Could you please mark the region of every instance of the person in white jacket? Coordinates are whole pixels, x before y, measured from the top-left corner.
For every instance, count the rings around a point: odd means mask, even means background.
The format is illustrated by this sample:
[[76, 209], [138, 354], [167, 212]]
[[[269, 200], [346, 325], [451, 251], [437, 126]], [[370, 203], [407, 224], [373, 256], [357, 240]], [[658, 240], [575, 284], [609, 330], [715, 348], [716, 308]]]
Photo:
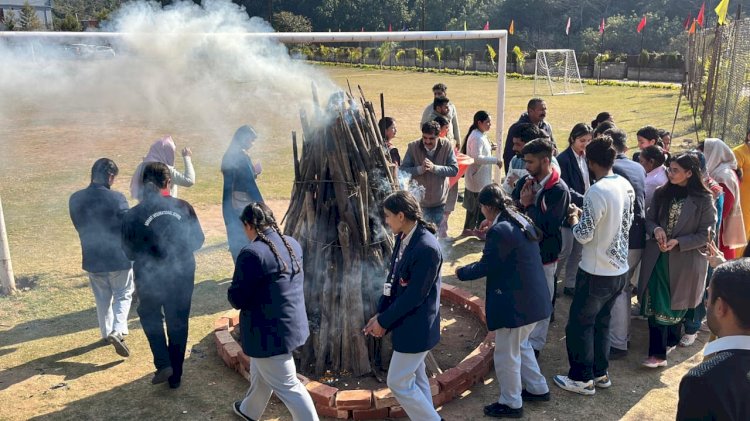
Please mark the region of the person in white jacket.
[[468, 168], [465, 174], [465, 189], [463, 205], [467, 212], [462, 236], [473, 235], [484, 218], [481, 213], [478, 200], [479, 192], [487, 185], [492, 183], [492, 166], [502, 167], [502, 161], [493, 155], [491, 144], [486, 134], [490, 129], [492, 124], [490, 115], [485, 111], [477, 111], [473, 118], [473, 123], [469, 129], [462, 145], [461, 152], [474, 159], [474, 163]]
[[183, 157], [185, 170], [184, 174], [179, 171], [175, 168], [175, 156], [176, 146], [171, 136], [167, 135], [154, 142], [151, 146], [148, 153], [143, 159], [142, 163], [137, 167], [131, 181], [130, 190], [132, 197], [140, 202], [143, 197], [143, 169], [146, 164], [150, 162], [160, 162], [167, 165], [171, 173], [172, 185], [170, 189], [170, 196], [177, 198], [177, 186], [192, 187], [195, 183], [195, 171], [192, 162], [192, 151], [188, 148], [184, 148], [181, 153]]

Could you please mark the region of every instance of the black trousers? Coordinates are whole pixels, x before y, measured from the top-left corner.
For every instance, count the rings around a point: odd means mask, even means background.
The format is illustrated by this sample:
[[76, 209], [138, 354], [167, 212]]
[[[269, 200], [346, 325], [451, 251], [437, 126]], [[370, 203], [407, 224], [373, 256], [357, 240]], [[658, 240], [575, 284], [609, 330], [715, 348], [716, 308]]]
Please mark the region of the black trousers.
[[479, 193], [475, 193], [465, 189], [463, 205], [466, 210], [466, 215], [464, 227], [465, 230], [472, 230], [478, 228], [481, 222], [485, 219], [483, 214], [481, 213], [480, 206], [478, 199]]
[[570, 367], [568, 377], [573, 380], [586, 382], [607, 373], [610, 346], [609, 329], [612, 308], [617, 297], [628, 281], [627, 274], [615, 276], [601, 276], [593, 275], [579, 269], [576, 276], [575, 294], [571, 304], [568, 323], [566, 327], [566, 344]]
[[650, 317], [648, 321], [649, 331], [649, 356], [653, 356], [665, 360], [667, 359], [667, 348], [675, 346], [678, 344], [681, 338], [681, 323], [668, 326], [658, 324]]
[[[139, 293], [140, 303], [137, 309], [141, 323], [148, 340], [154, 360], [154, 365], [157, 370], [172, 366], [173, 374], [169, 382], [180, 381], [183, 371], [183, 365], [186, 349], [191, 301], [194, 284], [194, 274], [181, 276], [177, 279], [148, 279], [146, 286], [142, 281], [140, 287], [136, 276], [136, 287]], [[164, 327], [166, 321], [166, 336]]]

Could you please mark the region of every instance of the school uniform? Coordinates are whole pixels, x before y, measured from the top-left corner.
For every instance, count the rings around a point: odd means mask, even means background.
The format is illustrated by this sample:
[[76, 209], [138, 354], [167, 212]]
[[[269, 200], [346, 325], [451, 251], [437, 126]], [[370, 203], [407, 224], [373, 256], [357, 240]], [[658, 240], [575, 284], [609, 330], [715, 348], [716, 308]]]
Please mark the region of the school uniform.
[[270, 228], [262, 232], [273, 244], [287, 267], [286, 271], [269, 246], [258, 238], [242, 249], [238, 256], [232, 282], [227, 294], [230, 304], [240, 311], [240, 330], [243, 352], [252, 358], [250, 367], [251, 385], [239, 406], [241, 412], [252, 419], [259, 421], [273, 392], [288, 408], [294, 420], [318, 420], [314, 405], [308, 392], [296, 377], [296, 369], [291, 352], [303, 345], [309, 336], [309, 327], [306, 313], [303, 288], [304, 278], [302, 267], [302, 250], [298, 242], [289, 236], [284, 237], [298, 259], [296, 263], [290, 255], [279, 234]]
[[394, 351], [389, 368], [387, 384], [410, 419], [427, 421], [440, 419], [432, 404], [432, 397], [424, 363], [427, 352], [440, 342], [440, 318], [439, 314], [441, 279], [440, 273], [443, 260], [441, 250], [436, 237], [419, 223], [409, 233], [398, 237], [391, 261], [388, 282], [391, 286], [390, 295], [383, 295], [378, 304], [378, 323], [391, 333]]
[[[561, 172], [561, 177], [569, 188], [570, 196], [570, 202], [582, 209], [584, 194], [590, 185], [593, 178], [587, 166], [585, 156], [579, 156], [569, 147], [557, 156]], [[575, 288], [578, 265], [582, 256], [582, 245], [574, 240], [571, 228], [565, 221], [561, 229], [563, 243], [556, 273], [558, 278], [563, 277], [563, 288], [570, 289]]]
[[[457, 269], [458, 280], [465, 281], [486, 277], [486, 317], [488, 330], [495, 331], [496, 338], [495, 343], [494, 364], [501, 391], [498, 403], [517, 409], [522, 407], [522, 388], [535, 395], [542, 395], [550, 392], [546, 380], [541, 373], [532, 348], [528, 340], [537, 323], [549, 317], [552, 310], [551, 299], [544, 273], [538, 242], [527, 238], [524, 232], [514, 223], [500, 215], [488, 231], [481, 261]], [[524, 220], [525, 230], [535, 230], [531, 224]]]

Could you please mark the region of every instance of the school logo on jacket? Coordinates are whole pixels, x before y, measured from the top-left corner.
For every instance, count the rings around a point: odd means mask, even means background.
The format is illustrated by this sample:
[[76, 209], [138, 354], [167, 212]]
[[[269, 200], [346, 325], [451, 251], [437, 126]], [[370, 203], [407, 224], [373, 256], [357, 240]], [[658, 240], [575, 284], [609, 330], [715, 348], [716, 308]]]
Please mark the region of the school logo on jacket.
[[400, 278], [399, 281], [400, 286], [403, 287], [407, 287], [409, 283], [409, 280], [406, 280], [402, 278]]
[[177, 220], [181, 220], [183, 218], [179, 214], [173, 211], [160, 211], [155, 213], [148, 217], [144, 223], [144, 225], [148, 227], [152, 223], [155, 218], [162, 216], [171, 216], [177, 219]]

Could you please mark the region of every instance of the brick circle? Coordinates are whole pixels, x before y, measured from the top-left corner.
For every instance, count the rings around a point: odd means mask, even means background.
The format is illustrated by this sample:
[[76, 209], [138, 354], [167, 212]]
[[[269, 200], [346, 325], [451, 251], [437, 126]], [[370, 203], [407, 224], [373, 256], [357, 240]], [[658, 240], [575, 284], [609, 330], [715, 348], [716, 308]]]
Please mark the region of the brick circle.
[[[297, 376], [310, 393], [319, 415], [332, 418], [362, 420], [407, 417], [388, 387], [374, 390], [359, 389], [353, 390], [341, 390], [307, 378], [298, 373]], [[483, 378], [492, 368], [494, 347], [494, 333], [488, 332], [486, 338], [456, 366], [430, 379], [430, 383], [433, 403], [436, 408], [445, 404], [463, 393], [476, 383], [481, 382]], [[250, 357], [244, 354], [240, 345], [230, 333], [239, 325], [239, 313], [233, 317], [221, 317], [214, 322], [214, 338], [218, 353], [226, 365], [236, 371], [249, 381]], [[485, 304], [483, 300], [457, 287], [443, 283], [441, 290], [441, 300], [464, 308], [486, 325]]]

